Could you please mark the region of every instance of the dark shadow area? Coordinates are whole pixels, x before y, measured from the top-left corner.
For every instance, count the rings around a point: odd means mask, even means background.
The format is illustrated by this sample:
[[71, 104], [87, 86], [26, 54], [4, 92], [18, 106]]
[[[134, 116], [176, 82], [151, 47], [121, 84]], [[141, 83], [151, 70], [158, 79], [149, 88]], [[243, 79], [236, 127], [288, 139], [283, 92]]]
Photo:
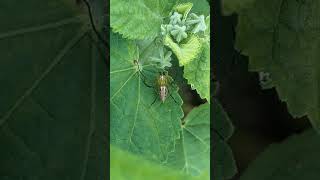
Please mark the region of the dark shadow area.
[[235, 132], [229, 142], [233, 152], [238, 168], [238, 173], [232, 180], [238, 179], [251, 162], [255, 159], [258, 154], [262, 152], [272, 143], [280, 142], [292, 134], [299, 133], [311, 126], [306, 117], [296, 118], [292, 117], [288, 111], [286, 104], [280, 100], [275, 88], [264, 90], [261, 88], [257, 72], [248, 72], [248, 57], [242, 56], [239, 52], [234, 49], [235, 35], [235, 31], [237, 16], [224, 16], [221, 23], [224, 34], [222, 45], [222, 54], [218, 62], [214, 62], [217, 69], [216, 75], [219, 87], [217, 98], [229, 116], [235, 128]]

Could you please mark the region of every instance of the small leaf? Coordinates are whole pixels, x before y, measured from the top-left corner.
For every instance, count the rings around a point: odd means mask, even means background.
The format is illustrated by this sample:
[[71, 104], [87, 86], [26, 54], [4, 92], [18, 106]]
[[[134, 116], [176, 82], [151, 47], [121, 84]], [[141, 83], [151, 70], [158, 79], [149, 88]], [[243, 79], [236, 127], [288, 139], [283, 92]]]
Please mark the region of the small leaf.
[[312, 130], [307, 130], [306, 132], [290, 137], [282, 143], [272, 144], [254, 160], [249, 166], [240, 179], [241, 180], [265, 180], [269, 179], [276, 180], [285, 180], [283, 179], [300, 180], [304, 179], [313, 180], [318, 180], [320, 168], [319, 169], [320, 135], [316, 131]]
[[192, 61], [184, 66], [184, 72], [183, 76], [188, 80], [188, 84], [190, 84], [192, 88], [192, 89], [196, 89], [197, 93], [199, 94], [201, 98], [206, 99], [209, 103], [210, 99], [210, 44], [208, 43], [203, 43], [200, 54]]
[[177, 11], [178, 13], [183, 14], [183, 19], [185, 20], [188, 15], [188, 14], [192, 8], [193, 6], [193, 4], [188, 2], [188, 3], [179, 4], [174, 7], [174, 11]]
[[175, 43], [169, 35], [165, 36], [164, 41], [165, 45], [169, 47], [177, 57], [179, 61], [179, 65], [181, 66], [185, 65], [189, 63], [195, 58], [197, 57], [201, 50], [201, 43], [198, 37], [193, 35], [189, 37], [179, 44]]
[[210, 14], [210, 7], [208, 1], [209, 0], [179, 0], [180, 3], [191, 3], [193, 4], [192, 8], [192, 12], [197, 14], [201, 14], [207, 16]]

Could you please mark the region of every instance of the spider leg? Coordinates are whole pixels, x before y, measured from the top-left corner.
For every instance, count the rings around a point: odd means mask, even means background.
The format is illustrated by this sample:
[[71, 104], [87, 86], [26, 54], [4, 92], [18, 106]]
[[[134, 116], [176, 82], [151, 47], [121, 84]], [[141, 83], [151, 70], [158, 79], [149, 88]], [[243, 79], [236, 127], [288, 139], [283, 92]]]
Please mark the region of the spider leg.
[[148, 79], [146, 77], [138, 67], [139, 75], [141, 74], [143, 76], [138, 76], [141, 77], [142, 81], [145, 85], [146, 86], [150, 88], [154, 88], [154, 87], [146, 83], [146, 79]]
[[157, 98], [157, 95], [151, 104], [150, 107], [150, 109], [152, 105], [156, 102]]
[[178, 106], [179, 104], [178, 103], [174, 98], [168, 88], [168, 93], [169, 95], [174, 101]]
[[144, 71], [150, 72], [155, 74], [159, 73], [158, 72], [150, 70], [151, 69], [144, 69]]

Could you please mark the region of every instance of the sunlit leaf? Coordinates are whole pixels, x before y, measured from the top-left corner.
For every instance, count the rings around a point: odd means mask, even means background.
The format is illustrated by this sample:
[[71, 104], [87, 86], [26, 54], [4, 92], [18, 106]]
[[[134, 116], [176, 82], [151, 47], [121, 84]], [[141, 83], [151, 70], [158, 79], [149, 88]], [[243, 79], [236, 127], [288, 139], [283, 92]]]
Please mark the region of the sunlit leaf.
[[110, 24], [114, 32], [118, 32], [123, 35], [123, 37], [130, 39], [142, 39], [147, 38], [151, 39], [155, 37], [160, 34], [160, 28], [163, 21], [165, 17], [168, 17], [171, 10], [175, 4], [175, 0], [110, 0]]

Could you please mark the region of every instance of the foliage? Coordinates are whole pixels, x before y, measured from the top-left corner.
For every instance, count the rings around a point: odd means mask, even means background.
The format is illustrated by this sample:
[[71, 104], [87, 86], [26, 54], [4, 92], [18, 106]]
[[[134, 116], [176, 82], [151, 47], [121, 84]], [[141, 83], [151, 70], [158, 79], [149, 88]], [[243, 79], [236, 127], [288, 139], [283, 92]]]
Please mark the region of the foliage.
[[[110, 82], [111, 122], [110, 133], [112, 146], [122, 149], [140, 157], [143, 161], [148, 160], [158, 166], [187, 175], [191, 175], [203, 179], [209, 179], [209, 137], [209, 103], [195, 108], [185, 117], [182, 108], [183, 101], [180, 96], [177, 85], [169, 83], [164, 85], [169, 89], [166, 100], [162, 103], [159, 99], [159, 91], [155, 85], [160, 72], [168, 71], [172, 72], [177, 71], [172, 65], [172, 61], [176, 61], [185, 68], [184, 76], [201, 97], [209, 100], [209, 68], [210, 62], [209, 57], [209, 45], [208, 14], [192, 11], [193, 4], [189, 2], [178, 3], [173, 0], [160, 1], [152, 0], [125, 1], [120, 0], [111, 0], [111, 25], [112, 31], [110, 35]], [[129, 170], [117, 169], [117, 162], [113, 160], [111, 166], [118, 174], [122, 173], [131, 177], [141, 179], [141, 175], [151, 173], [159, 173], [151, 167], [138, 172], [133, 172], [136, 168], [130, 164], [125, 165]], [[207, 1], [201, 1], [201, 6], [209, 9]], [[195, 143], [203, 149], [194, 148]], [[176, 177], [163, 174], [169, 178]], [[201, 112], [201, 117], [195, 116]], [[197, 4], [197, 10], [201, 10]], [[116, 160], [125, 163], [120, 159]]]
[[214, 161], [213, 166], [214, 172], [213, 177], [216, 179], [220, 179], [222, 180], [229, 179], [235, 175], [237, 171], [237, 170], [230, 147], [228, 146], [227, 141], [231, 136], [233, 132], [233, 126], [227, 115], [223, 110], [220, 104], [216, 101], [214, 101], [213, 108], [213, 113], [215, 117], [214, 120], [214, 124], [215, 124], [213, 132], [214, 133], [213, 148], [214, 146], [213, 155]]
[[106, 107], [105, 102], [106, 96], [105, 92], [106, 80], [105, 75], [106, 69], [104, 59], [98, 50], [90, 23], [87, 12], [80, 10], [79, 6], [73, 1], [51, 0], [44, 1], [40, 0], [23, 1], [1, 0], [0, 5], [0, 52], [1, 56], [0, 67], [1, 96], [0, 111], [0, 179], [32, 179], [37, 180], [44, 179], [48, 180], [87, 179], [107, 179], [106, 170], [107, 166], [105, 150], [107, 141], [105, 111]]
[[252, 162], [250, 166], [240, 179], [243, 180], [254, 180], [259, 179], [264, 180], [268, 179], [279, 180], [287, 179], [298, 180], [302, 179], [317, 180], [319, 177], [319, 164], [318, 159], [320, 150], [320, 146], [319, 135], [316, 131], [312, 130], [308, 130], [302, 134], [298, 134], [291, 137], [282, 143], [270, 145], [265, 152], [261, 153], [256, 160]]
[[[110, 36], [110, 42], [111, 46], [110, 53], [111, 58], [110, 85], [111, 123], [111, 143], [119, 146], [125, 149], [138, 154], [142, 154], [158, 162], [165, 162], [169, 153], [174, 150], [175, 140], [179, 138], [180, 124], [180, 119], [184, 116], [181, 107], [182, 101], [177, 92], [173, 92], [173, 97], [178, 101], [178, 105], [173, 99], [168, 99], [164, 105], [159, 101], [151, 106], [152, 103], [156, 97], [153, 88], [148, 87], [142, 82], [137, 65], [134, 62], [137, 56], [137, 45], [134, 41], [126, 40], [117, 35], [112, 33]], [[142, 72], [146, 72], [146, 69], [154, 64], [140, 64]]]
[[[255, 71], [263, 71], [269, 73], [272, 80], [272, 85], [267, 87], [276, 87], [278, 93], [281, 99], [286, 102], [291, 114], [297, 117], [308, 115], [315, 129], [319, 129], [320, 125], [319, 92], [319, 88], [316, 84], [320, 79], [319, 73], [320, 69], [319, 62], [319, 45], [320, 41], [319, 37], [320, 33], [318, 19], [319, 15], [320, 2], [308, 0], [306, 1], [282, 1], [274, 0], [270, 1], [264, 0], [260, 0], [253, 3], [249, 3], [248, 7], [236, 10], [239, 15], [239, 22], [237, 28], [236, 48], [240, 50], [245, 55], [249, 55], [250, 66], [250, 70]], [[304, 95], [297, 97], [297, 92]], [[233, 2], [227, 1], [231, 4]]]
[[260, 86], [264, 89], [275, 88], [280, 99], [285, 102], [291, 115], [295, 118], [307, 116], [313, 126], [314, 130], [308, 130], [302, 134], [296, 135], [287, 139], [280, 144], [273, 144], [264, 152], [259, 155], [255, 161], [251, 163], [245, 173], [241, 176], [240, 180], [259, 179], [318, 179], [319, 163], [317, 162], [318, 148], [319, 131], [320, 127], [319, 90], [318, 83], [320, 79], [319, 72], [320, 68], [319, 63], [319, 49], [320, 39], [319, 16], [320, 2], [311, 0], [296, 1], [272, 0], [223, 0], [222, 4], [224, 15], [230, 15], [234, 13], [237, 15], [237, 25], [235, 31], [236, 36], [235, 49], [242, 54], [249, 57], [249, 70], [255, 72], [259, 75]]
[[175, 0], [111, 0], [110, 3], [111, 6], [110, 11], [110, 23], [113, 31], [118, 32], [123, 35], [123, 37], [130, 39], [143, 39], [147, 38], [151, 39], [157, 36], [160, 31], [160, 27], [162, 23], [164, 18], [168, 17], [169, 12], [174, 4], [176, 3]]
[[207, 157], [210, 157], [210, 106], [207, 102], [193, 109], [187, 116], [184, 120], [184, 124], [182, 126], [181, 137], [177, 143], [175, 152], [169, 157], [169, 165], [177, 169], [181, 170], [187, 174], [196, 175], [202, 175], [209, 172], [210, 164], [210, 159]]
[[110, 179], [123, 180], [128, 180], [126, 179], [135, 180], [147, 179], [162, 180], [164, 179], [169, 180], [201, 180], [199, 176], [198, 178], [182, 174], [182, 173], [149, 161], [145, 160], [144, 158], [122, 150], [112, 145], [111, 146], [111, 150], [110, 155], [111, 159], [110, 163], [112, 164], [110, 171]]

